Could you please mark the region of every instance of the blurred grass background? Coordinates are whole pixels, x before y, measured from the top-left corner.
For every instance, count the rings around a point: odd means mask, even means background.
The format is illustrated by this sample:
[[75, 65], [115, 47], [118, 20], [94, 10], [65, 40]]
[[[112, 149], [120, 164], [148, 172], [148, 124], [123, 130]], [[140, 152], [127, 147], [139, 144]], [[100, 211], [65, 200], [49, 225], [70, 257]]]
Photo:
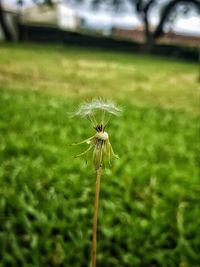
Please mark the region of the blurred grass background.
[[94, 170], [80, 159], [73, 159], [77, 152], [69, 145], [90, 136], [94, 133], [86, 121], [69, 116], [82, 101], [97, 97], [111, 98], [124, 107], [124, 115], [111, 121], [108, 128], [114, 148], [121, 160], [114, 160], [112, 169], [106, 168], [102, 180], [100, 202], [98, 234], [98, 256], [97, 261], [99, 267], [141, 267], [145, 266], [180, 267], [198, 267], [200, 260], [200, 223], [199, 138], [199, 101], [197, 65], [144, 55], [115, 53], [74, 48], [65, 48], [61, 46], [21, 45], [0, 45], [0, 48], [0, 162], [0, 266], [22, 266], [26, 267], [53, 266], [65, 266], [82, 267], [89, 266], [91, 241], [91, 232], [95, 183]]

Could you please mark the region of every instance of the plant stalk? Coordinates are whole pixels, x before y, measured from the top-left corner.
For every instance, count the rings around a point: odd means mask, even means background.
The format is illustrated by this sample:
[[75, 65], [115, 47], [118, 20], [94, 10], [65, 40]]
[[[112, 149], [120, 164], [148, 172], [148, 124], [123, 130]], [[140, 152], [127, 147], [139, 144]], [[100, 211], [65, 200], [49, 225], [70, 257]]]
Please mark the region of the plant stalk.
[[101, 177], [102, 167], [99, 167], [96, 171], [96, 190], [95, 194], [94, 209], [93, 225], [92, 234], [92, 267], [96, 267], [96, 257], [97, 239], [97, 227], [98, 213], [99, 199], [100, 187], [100, 183]]

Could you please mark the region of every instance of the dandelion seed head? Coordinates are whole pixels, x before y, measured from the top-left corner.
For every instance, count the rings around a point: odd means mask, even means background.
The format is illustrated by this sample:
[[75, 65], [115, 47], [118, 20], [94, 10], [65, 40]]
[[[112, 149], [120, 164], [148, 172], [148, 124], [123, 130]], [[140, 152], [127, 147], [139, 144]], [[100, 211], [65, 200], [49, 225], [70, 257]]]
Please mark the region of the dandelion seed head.
[[110, 165], [110, 157], [113, 156], [117, 158], [110, 143], [108, 134], [105, 130], [106, 126], [112, 115], [119, 116], [122, 111], [122, 109], [116, 105], [113, 101], [104, 101], [100, 99], [95, 99], [90, 102], [85, 103], [79, 106], [78, 110], [73, 114], [76, 116], [85, 117], [89, 120], [93, 127], [96, 131], [96, 134], [89, 138], [85, 140], [78, 143], [79, 144], [87, 143], [90, 146], [83, 152], [76, 156], [78, 157], [82, 156], [86, 156], [93, 149], [93, 161], [96, 171], [103, 166], [106, 159], [107, 159]]

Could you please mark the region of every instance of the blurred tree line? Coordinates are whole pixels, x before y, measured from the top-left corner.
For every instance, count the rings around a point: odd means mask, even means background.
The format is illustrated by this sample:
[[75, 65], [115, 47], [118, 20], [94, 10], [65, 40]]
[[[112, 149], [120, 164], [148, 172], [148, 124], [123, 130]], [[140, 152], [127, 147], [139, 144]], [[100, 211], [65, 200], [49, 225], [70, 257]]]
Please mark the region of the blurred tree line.
[[[105, 4], [110, 7], [116, 11], [123, 10], [124, 6], [129, 2], [141, 19], [144, 26], [144, 30], [146, 45], [150, 49], [155, 43], [157, 39], [161, 37], [164, 33], [164, 28], [167, 23], [171, 20], [175, 20], [177, 17], [177, 10], [180, 5], [183, 5], [182, 12], [186, 15], [192, 8], [196, 9], [199, 14], [200, 12], [200, 0], [168, 0], [164, 1], [154, 0], [91, 0], [91, 9], [98, 9], [101, 4]], [[5, 36], [7, 41], [12, 41], [12, 35], [9, 31], [9, 28], [7, 24], [5, 19], [3, 7], [2, 0], [0, 0], [0, 24]], [[150, 26], [150, 22], [152, 14], [151, 9], [156, 6], [159, 10], [159, 20], [156, 27], [152, 30]], [[45, 4], [52, 5], [56, 2], [53, 0], [32, 0], [33, 3], [38, 5]], [[75, 4], [80, 3], [84, 3], [85, 0], [69, 0], [68, 2]], [[22, 0], [17, 0], [16, 3], [19, 7], [23, 5], [24, 1]]]
[[[144, 28], [145, 39], [147, 47], [151, 47], [156, 41], [159, 38], [164, 34], [164, 27], [166, 23], [170, 21], [173, 13], [173, 20], [177, 19], [177, 9], [180, 5], [184, 5], [182, 10], [185, 14], [189, 12], [191, 8], [195, 8], [199, 14], [200, 12], [200, 0], [170, 0], [166, 1], [152, 0], [127, 0], [132, 5], [143, 22]], [[96, 6], [100, 5], [102, 3], [106, 2], [113, 6], [117, 10], [123, 8], [126, 1], [124, 0], [93, 0], [93, 5]], [[156, 5], [159, 10], [159, 21], [157, 25], [154, 30], [150, 29], [150, 18], [153, 14], [150, 12]]]

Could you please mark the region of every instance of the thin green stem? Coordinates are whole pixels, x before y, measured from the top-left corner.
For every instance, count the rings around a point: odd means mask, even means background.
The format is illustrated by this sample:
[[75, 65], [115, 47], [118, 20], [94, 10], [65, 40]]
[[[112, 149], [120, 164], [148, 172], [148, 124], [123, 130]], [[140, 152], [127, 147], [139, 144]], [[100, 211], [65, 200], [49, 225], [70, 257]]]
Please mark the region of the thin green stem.
[[94, 209], [93, 225], [92, 234], [92, 267], [96, 267], [96, 260], [97, 242], [97, 226], [98, 214], [99, 198], [100, 188], [100, 184], [102, 168], [101, 166], [100, 168], [96, 170], [96, 190], [95, 194]]

